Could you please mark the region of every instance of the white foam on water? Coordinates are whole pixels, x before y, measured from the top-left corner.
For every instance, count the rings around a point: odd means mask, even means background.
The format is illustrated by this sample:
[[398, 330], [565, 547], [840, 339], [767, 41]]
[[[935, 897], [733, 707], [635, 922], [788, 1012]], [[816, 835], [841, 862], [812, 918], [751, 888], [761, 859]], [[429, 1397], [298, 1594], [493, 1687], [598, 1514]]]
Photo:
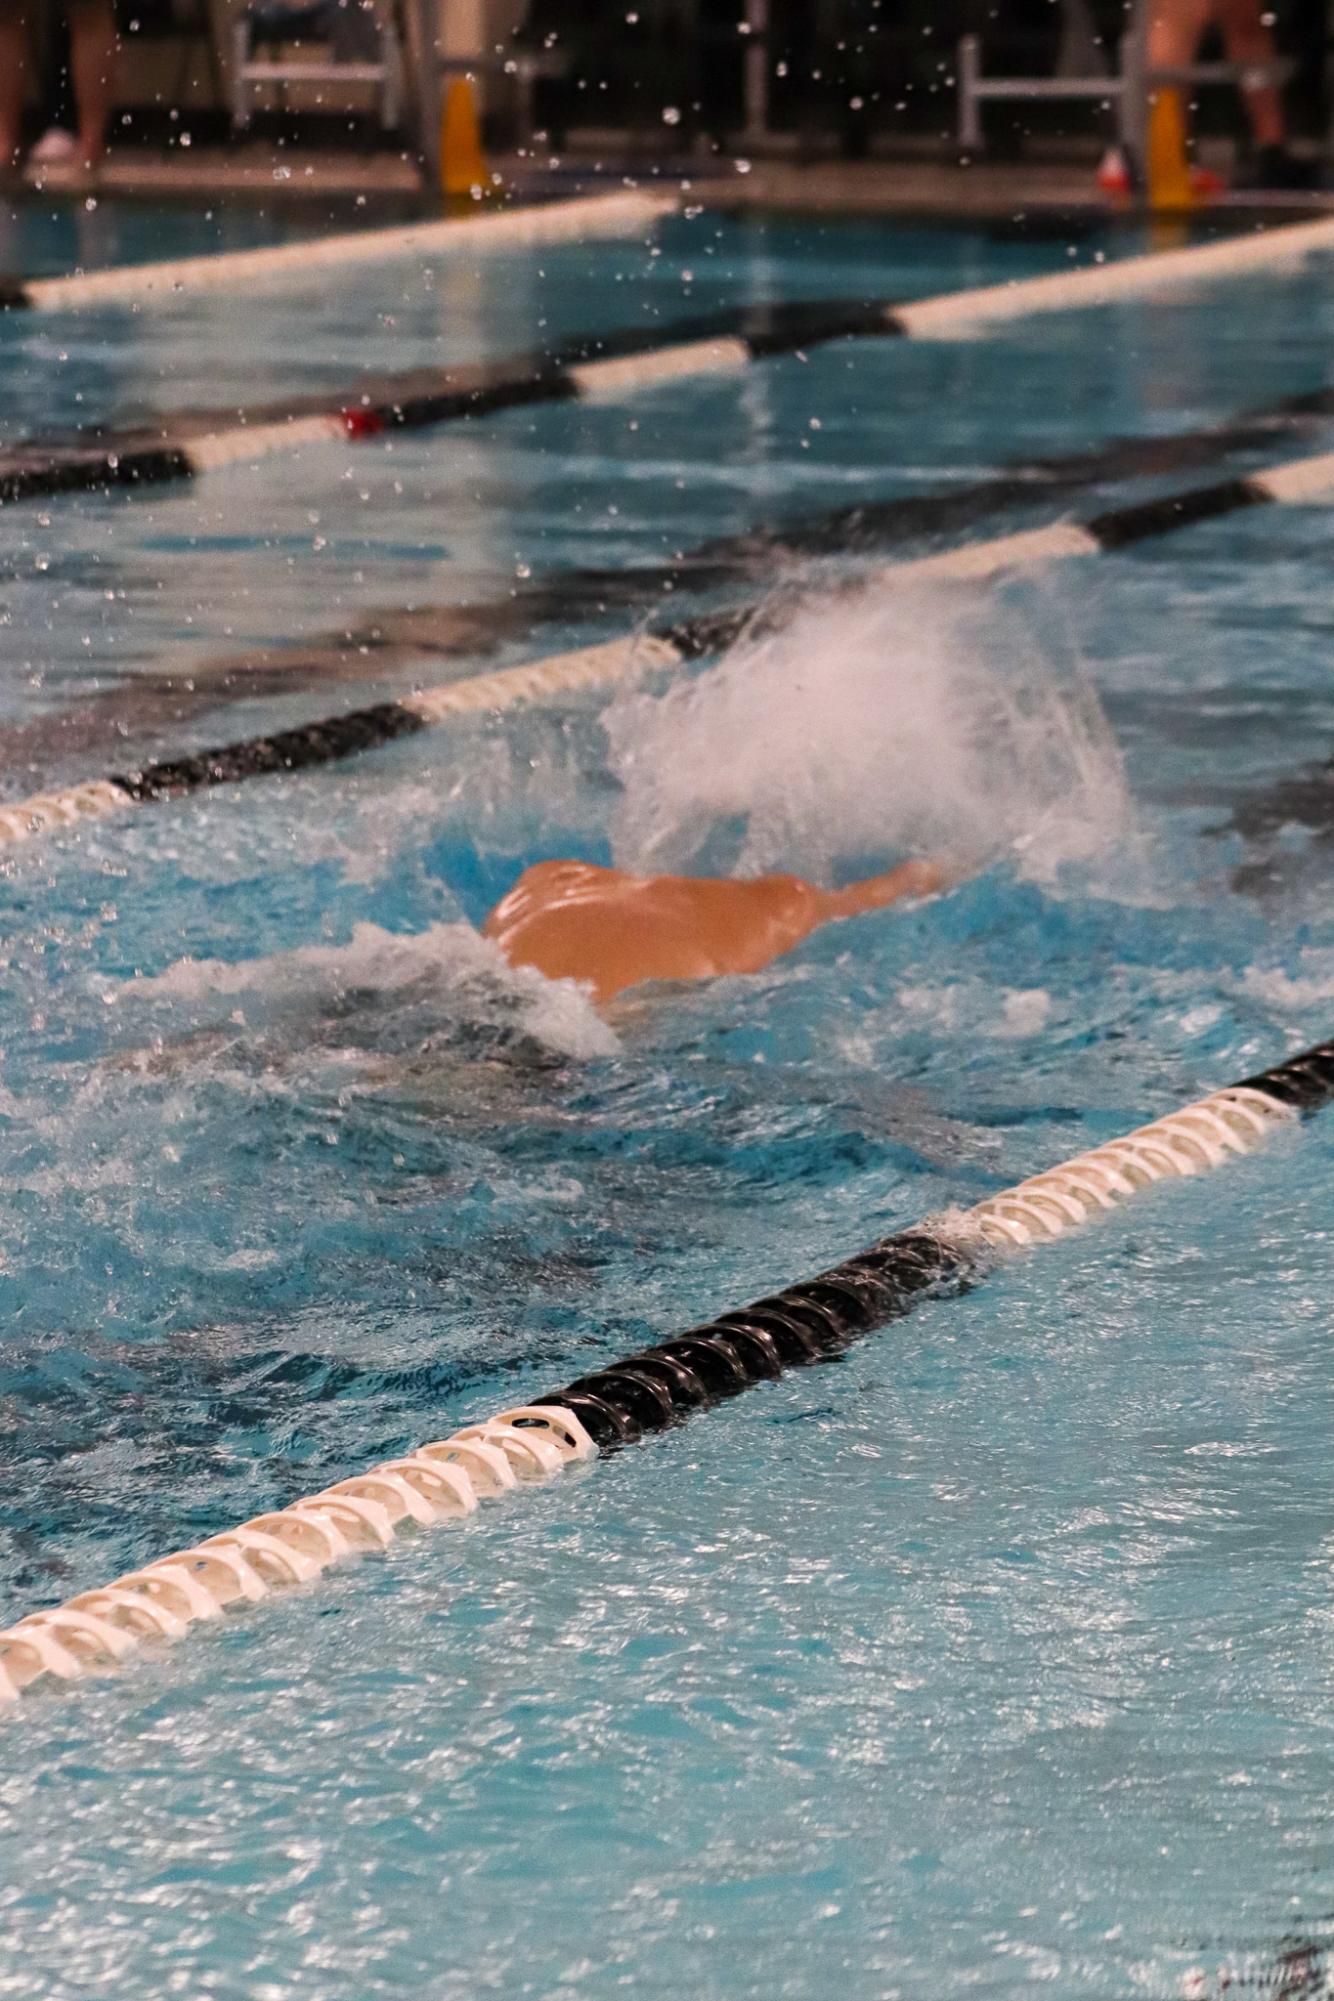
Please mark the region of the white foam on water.
[[952, 1033], [1019, 1041], [1043, 1036], [1052, 1020], [1054, 1002], [1047, 989], [998, 987], [989, 980], [970, 978], [933, 985], [904, 983], [894, 991], [894, 1004], [911, 1025], [929, 1025]]
[[992, 589], [883, 583], [863, 591], [808, 599], [779, 628], [745, 636], [717, 666], [662, 691], [626, 692], [604, 714], [612, 767], [625, 789], [612, 826], [617, 862], [636, 870], [699, 868], [753, 874], [783, 868], [828, 881], [846, 861], [926, 852], [974, 870], [1007, 853], [1025, 874], [1047, 880], [1064, 865], [1124, 859], [1133, 820], [1118, 749], [1088, 677], [1069, 646], [1038, 641], [1031, 616]]
[[565, 1056], [589, 1058], [615, 1053], [620, 1046], [614, 1032], [596, 1011], [586, 990], [570, 980], [550, 981], [533, 969], [510, 967], [494, 944], [465, 923], [435, 923], [418, 933], [402, 934], [362, 921], [345, 944], [302, 946], [287, 952], [240, 961], [183, 958], [156, 976], [140, 976], [107, 991], [111, 1002], [169, 1002], [190, 1011], [218, 1011], [219, 1002], [235, 1004], [222, 1010], [225, 1018], [246, 1027], [251, 1016], [248, 1005], [313, 1008], [361, 993], [384, 996], [409, 990], [426, 991], [441, 1018], [501, 1023]]
[[1240, 974], [1240, 990], [1246, 997], [1278, 1012], [1293, 1012], [1305, 1017], [1329, 1005], [1334, 998], [1334, 955], [1325, 950], [1308, 948], [1300, 954], [1301, 971], [1291, 974], [1280, 968], [1250, 965]]

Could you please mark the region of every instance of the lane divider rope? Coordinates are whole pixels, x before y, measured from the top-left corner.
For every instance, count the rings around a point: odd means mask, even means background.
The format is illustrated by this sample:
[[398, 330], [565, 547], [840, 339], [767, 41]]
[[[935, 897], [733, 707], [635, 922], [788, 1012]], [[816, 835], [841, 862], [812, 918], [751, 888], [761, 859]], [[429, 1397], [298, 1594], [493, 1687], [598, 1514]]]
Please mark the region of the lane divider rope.
[[107, 1586], [84, 1591], [60, 1606], [25, 1617], [0, 1635], [0, 1705], [16, 1702], [25, 1688], [43, 1680], [69, 1682], [121, 1661], [145, 1644], [177, 1640], [194, 1624], [217, 1621], [228, 1608], [265, 1599], [275, 1591], [310, 1582], [336, 1562], [386, 1547], [407, 1524], [424, 1528], [474, 1515], [481, 1503], [549, 1479], [569, 1465], [592, 1458], [597, 1450], [578, 1418], [551, 1406], [514, 1408], [361, 1473], [129, 1573]]
[[792, 557], [867, 556], [935, 536], [960, 533], [1013, 509], [1046, 506], [1092, 485], [1168, 474], [1204, 465], [1233, 452], [1255, 452], [1329, 418], [1334, 412], [1334, 392], [1318, 388], [1213, 423], [1149, 437], [1121, 437], [1080, 453], [1019, 461], [979, 481], [918, 494], [902, 494], [715, 536], [663, 561], [618, 569], [579, 565], [522, 579], [495, 597], [368, 610], [356, 624], [192, 662], [178, 672], [162, 662], [150, 678], [131, 677], [64, 707], [0, 726], [0, 765], [31, 770], [85, 743], [112, 736], [123, 740], [216, 707], [234, 692], [252, 693], [257, 683], [293, 689], [371, 661], [382, 671], [408, 667], [425, 659], [481, 656], [510, 640], [532, 637], [543, 624], [651, 609], [675, 592], [743, 584], [772, 573], [775, 561]]
[[[501, 711], [517, 705], [606, 686], [652, 668], [667, 667], [722, 651], [744, 632], [760, 607], [751, 604], [677, 623], [661, 632], [634, 634], [441, 685], [290, 729], [147, 764], [137, 771], [77, 783], [0, 807], [0, 848], [17, 845], [47, 831], [255, 777], [303, 771], [345, 759], [468, 713]], [[1325, 453], [1105, 512], [1084, 522], [1059, 522], [863, 572], [849, 588], [955, 579], [980, 580], [1030, 565], [1100, 554], [1244, 508], [1268, 503], [1303, 504], [1334, 492], [1334, 453]]]
[[973, 337], [983, 330], [1022, 317], [1057, 311], [1094, 309], [1126, 300], [1176, 292], [1183, 287], [1229, 279], [1304, 262], [1307, 258], [1334, 250], [1334, 217], [1311, 222], [1256, 229], [1205, 245], [1185, 246], [910, 302], [895, 309], [900, 331], [910, 337], [948, 340]]
[[[457, 249], [469, 250], [635, 233], [682, 208], [678, 193], [631, 187], [605, 194], [532, 204], [457, 218], [167, 261], [41, 278], [0, 278], [0, 309], [60, 310], [117, 301], [160, 301], [189, 292], [281, 282], [319, 266], [338, 267]], [[907, 302], [869, 302], [855, 309], [869, 319], [878, 313], [887, 332], [919, 338], [966, 338], [983, 327], [1030, 314], [1091, 307], [1301, 262], [1334, 246], [1334, 218], [1263, 227], [1204, 245], [1189, 245]]]
[[1000, 1260], [1065, 1235], [1159, 1182], [1204, 1174], [1259, 1149], [1278, 1131], [1334, 1099], [1334, 1041], [1329, 1041], [974, 1204], [890, 1237], [810, 1279], [587, 1373], [564, 1387], [216, 1535], [0, 1630], [0, 1704], [14, 1704], [30, 1687], [71, 1682], [116, 1666], [137, 1649], [165, 1644], [237, 1607], [312, 1581], [340, 1561], [385, 1548], [402, 1530], [468, 1519], [481, 1505], [644, 1437], [785, 1370], [837, 1358], [855, 1339], [907, 1313], [923, 1296], [971, 1288]]
[[845, 337], [888, 332], [883, 308], [836, 301], [748, 306], [674, 324], [666, 344], [661, 327], [631, 327], [574, 339], [549, 354], [530, 353], [492, 362], [463, 363], [376, 378], [348, 389], [237, 410], [170, 414], [156, 427], [91, 432], [74, 443], [27, 442], [0, 453], [0, 503], [9, 504], [75, 491], [153, 487], [314, 444], [376, 440], [391, 432], [437, 425], [524, 405], [563, 400], [611, 401], [659, 381], [738, 369], [754, 360]]
[[[27, 444], [0, 455], [0, 503], [75, 491], [154, 486], [323, 441], [358, 440], [525, 404], [564, 399], [612, 400], [693, 376], [740, 370], [753, 362], [850, 337], [970, 339], [998, 324], [1031, 314], [1099, 306], [1294, 263], [1334, 248], [1334, 219], [1324, 218], [1190, 247], [907, 302], [801, 301], [738, 308], [663, 329], [630, 328], [584, 339], [555, 354], [414, 373], [330, 397], [205, 418], [169, 417], [158, 430], [94, 435], [76, 445]], [[85, 304], [101, 297], [153, 295], [322, 264], [450, 242], [467, 223], [435, 223], [399, 230], [192, 260], [186, 265], [161, 265], [0, 286], [0, 305]], [[553, 233], [594, 234], [605, 215], [618, 230], [653, 221], [677, 205], [672, 196], [626, 193], [595, 202], [556, 204], [485, 220], [485, 229], [538, 227], [543, 216]], [[380, 238], [400, 250], [373, 249]]]
[[304, 239], [295, 242], [41, 278], [0, 278], [0, 308], [51, 311], [117, 302], [155, 303], [204, 290], [247, 290], [268, 283], [286, 283], [316, 270], [458, 251], [506, 250], [515, 246], [636, 234], [680, 208], [677, 193], [629, 187], [603, 193], [480, 211], [459, 217]]

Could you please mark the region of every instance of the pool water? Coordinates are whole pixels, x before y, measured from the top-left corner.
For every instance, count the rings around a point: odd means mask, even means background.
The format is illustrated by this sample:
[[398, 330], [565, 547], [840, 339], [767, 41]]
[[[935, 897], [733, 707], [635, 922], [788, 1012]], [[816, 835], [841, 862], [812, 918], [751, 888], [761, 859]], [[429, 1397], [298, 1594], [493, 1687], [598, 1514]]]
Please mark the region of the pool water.
[[[952, 1202], [967, 1202], [1329, 1034], [1334, 1001], [1329, 822], [1291, 820], [1281, 791], [1334, 748], [1327, 514], [1275, 506], [973, 592], [830, 595], [857, 562], [773, 574], [802, 607], [790, 634], [703, 666], [690, 703], [667, 685], [441, 729], [329, 771], [158, 807], [17, 850], [0, 872], [1, 1623], [804, 1274]], [[666, 1435], [98, 1681], [0, 1719], [0, 1995], [191, 1997], [752, 1996], [1173, 1995], [1272, 1973], [1294, 1936], [1324, 1938], [1334, 1897], [1329, 1706], [1334, 1685], [1328, 1280], [1334, 1128], [1316, 1121], [1210, 1181], [1176, 1186], [869, 1339], [838, 1365], [788, 1376]], [[541, 407], [359, 448], [315, 448], [156, 495], [66, 498], [0, 518], [8, 792], [129, 764], [145, 750], [143, 692], [245, 643], [298, 641], [380, 606], [458, 603], [587, 564], [633, 569], [720, 534], [971, 480], [1041, 455], [1207, 423], [1326, 383], [1334, 307], [1317, 264], [1164, 301], [1030, 321], [973, 345], [850, 342], [614, 404]], [[1072, 263], [1066, 243], [696, 215], [635, 244], [564, 245], [437, 271], [369, 267], [305, 290], [0, 323], [0, 378], [14, 435], [462, 357], [747, 299], [924, 293]], [[966, 825], [975, 874], [940, 900], [829, 928], [762, 976], [630, 998], [603, 1021], [577, 990], [501, 973], [470, 929], [528, 861], [556, 853], [782, 866], [839, 876], [941, 840]], [[331, 688], [231, 689], [169, 741], [216, 741], [464, 670], [428, 659]], [[515, 660], [626, 626], [589, 610], [501, 650]], [[1075, 245], [1079, 260], [1141, 248], [1130, 232]], [[94, 702], [105, 741], [56, 727]], [[1093, 488], [1078, 514], [1147, 489]], [[979, 729], [1004, 690], [1008, 729]]]

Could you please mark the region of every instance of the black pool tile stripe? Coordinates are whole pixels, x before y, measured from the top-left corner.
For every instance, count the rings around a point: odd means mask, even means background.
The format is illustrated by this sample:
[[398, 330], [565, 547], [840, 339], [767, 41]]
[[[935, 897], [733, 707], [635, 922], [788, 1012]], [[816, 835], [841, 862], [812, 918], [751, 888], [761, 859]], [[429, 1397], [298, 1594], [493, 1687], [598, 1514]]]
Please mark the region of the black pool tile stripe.
[[1271, 497], [1244, 478], [1236, 478], [1176, 495], [1165, 496], [1103, 513], [1090, 519], [1085, 525], [1104, 549], [1115, 550], [1207, 520], [1264, 503]]

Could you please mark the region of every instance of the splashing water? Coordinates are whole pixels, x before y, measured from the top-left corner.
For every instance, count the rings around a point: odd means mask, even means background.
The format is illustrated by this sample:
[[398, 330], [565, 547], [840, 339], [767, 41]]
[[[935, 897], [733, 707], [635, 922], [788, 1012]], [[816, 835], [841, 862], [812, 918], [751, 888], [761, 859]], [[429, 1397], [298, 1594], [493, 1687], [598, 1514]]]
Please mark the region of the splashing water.
[[[615, 859], [631, 868], [749, 874], [790, 867], [818, 880], [870, 870], [903, 853], [931, 853], [968, 872], [1007, 854], [1026, 874], [1049, 877], [1067, 863], [1098, 863], [1130, 846], [1130, 810], [1118, 753], [1095, 694], [1069, 648], [1037, 641], [1033, 616], [1000, 593], [882, 586], [804, 601], [791, 618], [744, 638], [716, 667], [659, 691], [626, 692], [603, 715], [611, 770], [621, 787], [611, 830]], [[272, 1057], [302, 1044], [389, 1056], [486, 1034], [581, 1059], [614, 1053], [618, 1039], [578, 987], [511, 966], [466, 923], [435, 923], [411, 935], [360, 922], [345, 945], [311, 945], [243, 962], [183, 959], [156, 977], [109, 983], [132, 1046], [142, 1050], [144, 1021], [181, 1054], [182, 1016], [197, 1032], [188, 1045], [197, 1054], [213, 1047], [197, 1031], [216, 1027]], [[576, 740], [565, 734], [518, 760], [510, 731], [499, 746], [482, 742], [450, 793], [473, 838], [504, 809], [511, 824], [539, 815], [532, 839], [557, 815], [576, 820], [603, 805], [590, 791], [585, 754], [601, 765], [596, 730]], [[541, 779], [530, 791], [500, 783], [521, 763]]]
[[392, 933], [372, 923], [360, 922], [345, 945], [310, 945], [238, 963], [184, 958], [156, 976], [108, 984], [107, 998], [135, 1015], [165, 1003], [165, 1019], [177, 1030], [182, 1013], [206, 1021], [219, 1017], [247, 1031], [287, 1026], [294, 1039], [347, 1038], [349, 1006], [359, 994], [375, 998], [368, 1016], [379, 1045], [417, 1046], [444, 1027], [484, 1027], [527, 1039], [559, 1055], [586, 1058], [614, 1053], [619, 1044], [582, 989], [569, 981], [551, 982], [532, 969], [509, 967], [497, 948], [466, 924], [435, 923], [415, 935]]
[[612, 830], [617, 861], [635, 870], [689, 869], [750, 874], [786, 867], [825, 881], [845, 867], [903, 853], [933, 853], [971, 870], [1010, 851], [1026, 874], [1048, 878], [1064, 864], [1124, 855], [1131, 836], [1131, 812], [1119, 754], [1091, 683], [1069, 650], [1038, 642], [1031, 617], [994, 591], [884, 584], [855, 595], [807, 602], [783, 626], [744, 638], [716, 667], [661, 694], [639, 692], [618, 698], [604, 717], [613, 768], [625, 788]]

